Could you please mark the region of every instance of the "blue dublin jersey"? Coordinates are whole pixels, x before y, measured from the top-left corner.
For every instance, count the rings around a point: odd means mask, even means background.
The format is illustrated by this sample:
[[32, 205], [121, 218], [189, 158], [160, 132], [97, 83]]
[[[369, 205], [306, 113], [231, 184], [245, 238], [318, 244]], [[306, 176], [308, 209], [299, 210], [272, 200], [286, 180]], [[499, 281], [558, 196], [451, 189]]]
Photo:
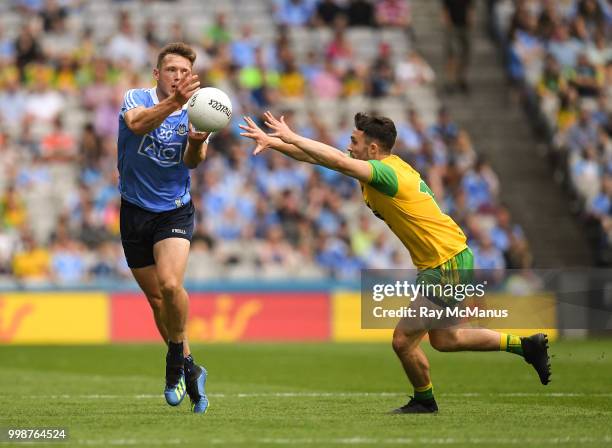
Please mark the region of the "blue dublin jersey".
[[189, 170], [183, 163], [183, 155], [187, 145], [188, 131], [188, 119], [186, 107], [169, 115], [160, 126], [144, 135], [138, 135], [132, 132], [125, 123], [124, 114], [131, 109], [140, 106], [150, 108], [157, 104], [158, 100], [155, 88], [149, 89], [133, 89], [126, 92], [119, 116], [118, 150], [119, 189], [123, 199], [144, 209], [154, 212], [162, 212], [180, 207], [190, 201], [190, 177]]

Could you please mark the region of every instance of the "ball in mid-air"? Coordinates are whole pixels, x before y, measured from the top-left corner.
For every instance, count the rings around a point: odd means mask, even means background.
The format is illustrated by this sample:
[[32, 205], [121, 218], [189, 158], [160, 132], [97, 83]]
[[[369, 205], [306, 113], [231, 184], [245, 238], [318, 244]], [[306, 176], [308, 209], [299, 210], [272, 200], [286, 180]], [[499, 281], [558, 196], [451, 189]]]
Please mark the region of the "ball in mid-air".
[[221, 90], [213, 87], [207, 87], [199, 90], [191, 96], [188, 102], [188, 114], [189, 120], [197, 131], [204, 132], [212, 132], [217, 131], [225, 127], [230, 121], [232, 114], [232, 104], [227, 94]]

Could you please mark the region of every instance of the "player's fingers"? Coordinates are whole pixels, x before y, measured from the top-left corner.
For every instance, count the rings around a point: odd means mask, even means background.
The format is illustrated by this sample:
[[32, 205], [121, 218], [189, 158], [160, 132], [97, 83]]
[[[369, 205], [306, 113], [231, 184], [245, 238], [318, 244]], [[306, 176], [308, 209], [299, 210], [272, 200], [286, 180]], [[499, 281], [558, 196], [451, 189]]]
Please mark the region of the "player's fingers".
[[199, 90], [200, 84], [200, 83], [198, 80], [197, 82], [191, 83], [188, 87], [188, 88], [191, 93], [195, 93], [195, 91]]
[[190, 76], [186, 76], [180, 81], [186, 84], [192, 84], [196, 82], [199, 82], [199, 78], [198, 75], [188, 75]]
[[273, 129], [278, 129], [278, 124], [280, 124], [276, 121], [271, 121], [267, 120], [266, 122], [265, 120], [265, 124], [269, 127]]
[[257, 128], [257, 126], [254, 121], [250, 117], [246, 116], [244, 118], [247, 123], [248, 123], [251, 128]]
[[268, 121], [275, 122], [277, 122], [276, 118], [274, 116], [270, 111], [266, 111], [265, 115]]

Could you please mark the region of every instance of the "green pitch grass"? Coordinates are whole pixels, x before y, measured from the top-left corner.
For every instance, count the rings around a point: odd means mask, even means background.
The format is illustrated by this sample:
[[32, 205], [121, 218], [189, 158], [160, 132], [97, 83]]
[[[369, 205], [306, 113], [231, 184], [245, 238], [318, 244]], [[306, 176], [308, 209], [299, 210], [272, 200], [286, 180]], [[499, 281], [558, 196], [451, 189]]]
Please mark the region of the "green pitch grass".
[[209, 369], [208, 389], [211, 405], [206, 416], [190, 414], [187, 399], [177, 409], [166, 406], [162, 394], [165, 351], [161, 345], [66, 347], [0, 347], [0, 427], [50, 427], [68, 427], [70, 445], [110, 447], [115, 446], [218, 446], [227, 447], [282, 446], [462, 446], [574, 447], [612, 445], [612, 341], [553, 342], [553, 382], [546, 387], [540, 385], [535, 372], [518, 356], [506, 353], [435, 353], [427, 347], [431, 362], [435, 391], [440, 409], [439, 415], [390, 415], [386, 412], [405, 403], [411, 391], [389, 344], [225, 344], [194, 347], [195, 358]]

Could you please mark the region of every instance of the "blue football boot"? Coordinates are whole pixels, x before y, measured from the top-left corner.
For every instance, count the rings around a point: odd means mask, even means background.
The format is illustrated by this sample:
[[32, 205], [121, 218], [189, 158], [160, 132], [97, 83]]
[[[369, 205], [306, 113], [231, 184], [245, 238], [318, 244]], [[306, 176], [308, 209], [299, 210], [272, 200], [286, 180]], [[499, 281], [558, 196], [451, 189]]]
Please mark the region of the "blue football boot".
[[164, 391], [164, 396], [168, 404], [172, 406], [178, 406], [184, 398], [186, 394], [186, 384], [183, 366], [171, 366], [167, 365], [166, 370], [166, 385]]
[[194, 365], [192, 369], [188, 372], [186, 385], [187, 391], [191, 401], [191, 410], [195, 413], [203, 414], [208, 410], [209, 402], [205, 392], [205, 385], [207, 378], [207, 370], [202, 366]]

